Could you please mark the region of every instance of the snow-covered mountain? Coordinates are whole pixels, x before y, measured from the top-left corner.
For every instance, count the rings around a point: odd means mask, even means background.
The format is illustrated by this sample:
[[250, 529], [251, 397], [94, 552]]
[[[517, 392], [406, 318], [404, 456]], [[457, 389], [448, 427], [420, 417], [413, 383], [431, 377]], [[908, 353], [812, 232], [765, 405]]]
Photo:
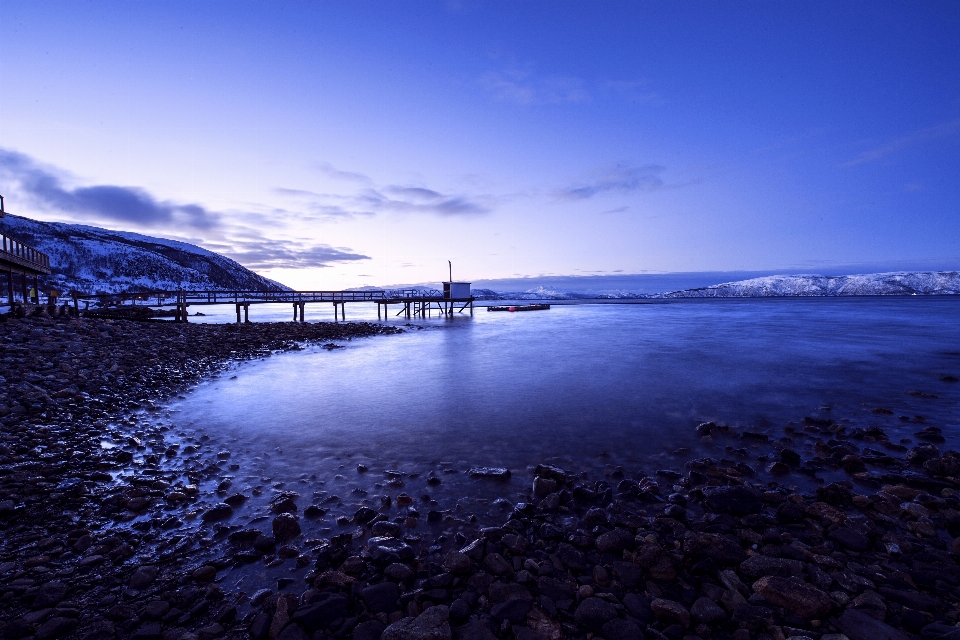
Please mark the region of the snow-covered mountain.
[[190, 289], [195, 290], [290, 290], [286, 286], [264, 277], [221, 255], [188, 243], [82, 225], [42, 222], [8, 214], [0, 220], [0, 233], [8, 235], [49, 255], [53, 274], [42, 279], [44, 287], [53, 287], [65, 292], [72, 291], [114, 293], [129, 291]]
[[960, 271], [938, 271], [934, 272], [899, 272], [838, 276], [804, 275], [790, 275], [768, 276], [698, 288], [660, 294], [650, 297], [667, 298], [775, 297], [780, 296], [798, 297], [811, 296], [867, 296], [890, 295], [960, 295]]

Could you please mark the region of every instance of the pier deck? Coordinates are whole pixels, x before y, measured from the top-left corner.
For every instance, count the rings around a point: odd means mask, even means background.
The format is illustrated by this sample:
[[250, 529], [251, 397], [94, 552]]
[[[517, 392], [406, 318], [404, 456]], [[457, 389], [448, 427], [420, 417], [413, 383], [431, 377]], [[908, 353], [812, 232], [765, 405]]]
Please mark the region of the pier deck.
[[174, 307], [176, 321], [188, 321], [188, 307], [193, 306], [232, 304], [236, 306], [237, 322], [249, 322], [249, 305], [272, 303], [282, 303], [293, 304], [293, 321], [305, 321], [305, 308], [307, 304], [328, 303], [333, 304], [335, 319], [344, 320], [346, 303], [376, 303], [378, 311], [378, 319], [389, 319], [390, 305], [400, 305], [400, 309], [394, 316], [417, 317], [427, 317], [435, 310], [440, 314], [450, 315], [467, 311], [472, 315], [475, 297], [455, 298], [427, 294], [421, 289], [399, 289], [395, 290], [323, 291], [237, 291], [219, 290], [197, 291], [151, 291], [110, 294], [72, 294], [75, 310], [81, 312], [80, 304], [85, 303], [85, 311], [92, 303], [97, 308], [118, 308], [134, 306], [147, 307]]

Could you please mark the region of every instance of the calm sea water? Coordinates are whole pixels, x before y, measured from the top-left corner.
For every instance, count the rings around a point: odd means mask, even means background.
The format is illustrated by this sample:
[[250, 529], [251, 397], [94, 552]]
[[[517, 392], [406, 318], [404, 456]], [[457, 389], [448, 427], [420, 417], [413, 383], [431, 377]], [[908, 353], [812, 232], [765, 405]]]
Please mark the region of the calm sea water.
[[[960, 431], [960, 384], [941, 381], [944, 375], [960, 376], [960, 299], [943, 298], [715, 300], [659, 304], [555, 306], [544, 312], [494, 313], [478, 308], [474, 317], [412, 321], [404, 334], [343, 342], [343, 350], [307, 349], [241, 365], [234, 371], [202, 385], [173, 405], [175, 424], [208, 433], [248, 461], [240, 473], [270, 481], [319, 480], [317, 488], [360, 495], [382, 489], [383, 469], [397, 469], [418, 479], [406, 482], [410, 491], [425, 490], [426, 473], [440, 474], [444, 483], [430, 494], [458, 496], [466, 491], [488, 496], [526, 490], [526, 466], [549, 460], [568, 469], [607, 472], [620, 465], [629, 473], [680, 467], [692, 454], [725, 455], [719, 444], [704, 449], [692, 434], [696, 424], [708, 420], [766, 430], [778, 438], [783, 426], [809, 415], [829, 416], [853, 426], [881, 425], [895, 439], [908, 438], [920, 427], [914, 415], [944, 429], [950, 443]], [[465, 478], [463, 472], [476, 465], [507, 467], [524, 479], [498, 487]], [[878, 416], [870, 411], [878, 406], [892, 409], [894, 416]], [[370, 474], [356, 474], [357, 463], [368, 465]], [[938, 398], [915, 397], [910, 392], [919, 391]]]

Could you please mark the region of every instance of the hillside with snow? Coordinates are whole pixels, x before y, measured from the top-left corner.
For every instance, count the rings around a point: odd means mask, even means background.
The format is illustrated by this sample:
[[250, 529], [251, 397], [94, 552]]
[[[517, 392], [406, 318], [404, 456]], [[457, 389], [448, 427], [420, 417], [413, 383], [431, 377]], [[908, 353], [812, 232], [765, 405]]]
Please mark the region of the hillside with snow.
[[82, 225], [42, 222], [8, 214], [0, 220], [0, 232], [50, 255], [52, 275], [40, 278], [44, 288], [52, 287], [66, 293], [74, 290], [89, 293], [116, 293], [127, 291], [191, 289], [196, 290], [290, 290], [286, 286], [264, 277], [221, 255], [188, 243]]
[[938, 271], [934, 272], [897, 272], [839, 276], [803, 275], [784, 275], [760, 277], [746, 280], [660, 294], [650, 297], [663, 298], [721, 298], [754, 297], [877, 296], [902, 295], [960, 295], [960, 271]]

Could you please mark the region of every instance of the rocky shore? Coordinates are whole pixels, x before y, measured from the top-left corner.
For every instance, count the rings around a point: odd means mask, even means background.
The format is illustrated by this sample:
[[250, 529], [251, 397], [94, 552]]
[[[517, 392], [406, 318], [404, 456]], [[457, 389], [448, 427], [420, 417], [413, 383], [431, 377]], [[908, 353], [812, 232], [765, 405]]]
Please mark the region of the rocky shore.
[[[441, 480], [383, 471], [382, 492], [311, 539], [312, 524], [332, 515], [336, 502], [313, 501], [276, 484], [265, 496], [268, 515], [239, 523], [236, 511], [260, 495], [230, 486], [236, 458], [206, 438], [183, 437], [149, 415], [162, 412], [160, 402], [243, 359], [398, 330], [373, 323], [187, 325], [46, 317], [0, 322], [0, 634], [12, 640], [65, 638], [158, 640], [275, 639], [434, 640], [682, 639], [855, 640], [960, 638], [960, 499], [960, 454], [946, 449], [942, 432], [916, 418], [913, 438], [893, 441], [882, 428], [853, 429], [820, 416], [765, 433], [707, 423], [695, 427], [703, 442], [724, 447], [725, 457], [689, 459], [681, 472], [665, 470], [647, 476], [621, 468], [597, 478], [542, 463], [525, 469], [473, 469], [479, 482], [501, 482], [509, 475], [526, 477], [527, 494], [492, 522], [416, 493]], [[243, 573], [242, 588], [223, 587], [230, 572]], [[263, 569], [289, 568], [288, 577], [263, 579]], [[361, 465], [352, 473], [381, 473]]]

